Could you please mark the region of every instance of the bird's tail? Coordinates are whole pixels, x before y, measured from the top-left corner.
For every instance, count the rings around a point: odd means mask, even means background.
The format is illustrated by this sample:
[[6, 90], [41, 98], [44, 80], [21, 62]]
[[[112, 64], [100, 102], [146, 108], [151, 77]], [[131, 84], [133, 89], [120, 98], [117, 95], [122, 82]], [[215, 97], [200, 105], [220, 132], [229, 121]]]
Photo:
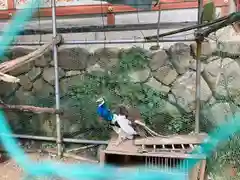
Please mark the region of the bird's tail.
[[127, 120], [125, 116], [117, 116], [116, 121], [117, 119], [117, 122], [123, 131], [129, 135], [136, 135], [137, 133], [130, 124], [130, 121], [128, 119]]

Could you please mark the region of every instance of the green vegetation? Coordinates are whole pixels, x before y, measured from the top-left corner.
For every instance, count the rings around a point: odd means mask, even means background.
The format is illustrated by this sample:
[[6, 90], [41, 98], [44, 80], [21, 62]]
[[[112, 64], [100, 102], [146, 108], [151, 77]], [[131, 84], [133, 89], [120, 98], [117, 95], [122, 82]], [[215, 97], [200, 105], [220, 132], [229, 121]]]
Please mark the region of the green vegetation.
[[[218, 176], [223, 177], [228, 180], [229, 178], [232, 180], [236, 180], [240, 178], [240, 173], [239, 175], [240, 169], [240, 158], [239, 160], [240, 153], [239, 148], [240, 150], [240, 138], [239, 133], [235, 135], [226, 142], [222, 142], [218, 147], [216, 151], [208, 160], [208, 169], [207, 169], [209, 173], [213, 174], [213, 176]], [[236, 177], [229, 177], [229, 173], [226, 173], [227, 169], [228, 168], [237, 168], [237, 171], [238, 173]]]
[[[106, 126], [101, 123], [97, 123], [96, 106], [95, 100], [101, 96], [104, 96], [110, 108], [113, 109], [119, 104], [123, 104], [127, 106], [135, 107], [140, 110], [142, 116], [146, 123], [152, 128], [161, 133], [168, 134], [183, 132], [192, 128], [192, 121], [187, 117], [183, 119], [173, 117], [165, 112], [164, 108], [168, 101], [167, 97], [151, 88], [143, 83], [135, 83], [130, 80], [128, 74], [134, 71], [143, 69], [147, 67], [150, 58], [148, 54], [141, 49], [134, 47], [127, 51], [121, 53], [118, 64], [112, 68], [104, 72], [97, 71], [84, 75], [84, 80], [80, 83], [69, 89], [68, 97], [65, 99], [70, 99], [71, 105], [78, 108], [80, 120], [82, 129], [97, 129], [102, 128], [106, 130], [100, 132], [104, 134], [108, 134]], [[92, 133], [91, 138], [102, 138], [102, 135]]]

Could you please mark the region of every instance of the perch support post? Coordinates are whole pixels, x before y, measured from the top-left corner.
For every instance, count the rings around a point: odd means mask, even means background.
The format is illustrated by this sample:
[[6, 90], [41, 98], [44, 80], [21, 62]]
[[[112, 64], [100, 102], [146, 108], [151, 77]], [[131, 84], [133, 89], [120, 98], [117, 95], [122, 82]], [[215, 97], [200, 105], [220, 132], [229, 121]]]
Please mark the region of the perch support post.
[[[60, 108], [60, 97], [59, 82], [58, 57], [58, 49], [56, 44], [53, 44], [53, 58], [54, 62], [55, 78], [55, 93], [56, 109], [59, 110]], [[56, 144], [57, 142], [57, 154], [59, 158], [61, 158], [63, 154], [62, 139], [61, 126], [61, 122], [60, 115], [58, 114], [56, 114], [56, 125], [57, 139]], [[54, 40], [57, 36], [56, 21], [56, 0], [51, 0], [52, 8], [52, 22], [53, 38]]]

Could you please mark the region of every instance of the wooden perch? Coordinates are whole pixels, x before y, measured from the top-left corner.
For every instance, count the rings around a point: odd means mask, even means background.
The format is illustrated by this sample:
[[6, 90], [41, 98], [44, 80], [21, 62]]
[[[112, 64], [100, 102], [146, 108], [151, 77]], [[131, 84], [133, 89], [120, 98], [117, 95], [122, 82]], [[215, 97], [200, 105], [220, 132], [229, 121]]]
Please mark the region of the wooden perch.
[[5, 73], [10, 72], [17, 68], [35, 60], [43, 55], [47, 52], [53, 48], [51, 47], [55, 44], [59, 44], [62, 40], [62, 36], [61, 35], [57, 35], [57, 37], [53, 39], [51, 43], [42, 46], [36, 50], [32, 52], [27, 55], [20, 57], [10, 61], [6, 61], [6, 62], [0, 64], [0, 71], [1, 73]]
[[40, 57], [45, 53], [49, 51], [52, 48], [53, 44], [58, 44], [62, 41], [62, 37], [61, 35], [57, 35], [50, 43], [42, 46], [38, 49], [36, 51], [32, 52], [27, 55], [20, 57], [10, 61], [5, 62], [0, 64], [0, 80], [7, 82], [13, 83], [17, 83], [21, 80], [18, 78], [5, 74], [6, 73], [10, 72], [17, 68], [35, 60]]
[[0, 108], [2, 108], [6, 110], [15, 110], [23, 112], [33, 112], [38, 114], [41, 113], [60, 114], [62, 113], [62, 111], [52, 108], [43, 107], [39, 107], [24, 105], [10, 105], [2, 103], [0, 105]]

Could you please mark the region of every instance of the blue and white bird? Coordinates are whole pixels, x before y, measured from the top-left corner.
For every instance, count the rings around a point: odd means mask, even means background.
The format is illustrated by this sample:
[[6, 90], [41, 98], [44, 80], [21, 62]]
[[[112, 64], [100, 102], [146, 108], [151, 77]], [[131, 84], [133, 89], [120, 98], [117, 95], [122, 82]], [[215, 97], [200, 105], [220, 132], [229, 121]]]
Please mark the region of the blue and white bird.
[[121, 114], [116, 114], [111, 112], [108, 108], [103, 98], [100, 98], [95, 102], [99, 103], [97, 110], [97, 114], [104, 120], [108, 122], [109, 122], [113, 129], [118, 135], [118, 139], [116, 143], [116, 145], [118, 145], [122, 142], [127, 139], [133, 139], [134, 135], [137, 135], [137, 133], [131, 125], [131, 121], [129, 121], [125, 115]]

